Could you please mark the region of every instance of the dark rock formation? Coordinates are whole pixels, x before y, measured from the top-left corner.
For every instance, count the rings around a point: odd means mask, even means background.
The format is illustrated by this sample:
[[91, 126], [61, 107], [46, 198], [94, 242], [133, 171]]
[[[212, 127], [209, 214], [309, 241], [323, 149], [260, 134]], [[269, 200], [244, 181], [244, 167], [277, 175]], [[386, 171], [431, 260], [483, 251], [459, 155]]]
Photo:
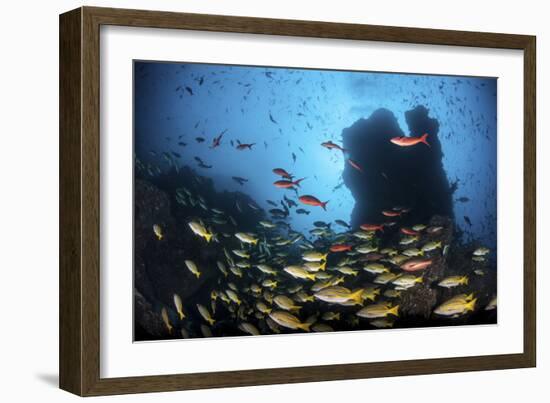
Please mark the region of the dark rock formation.
[[404, 224], [425, 222], [435, 215], [453, 216], [452, 192], [442, 165], [442, 156], [441, 145], [438, 138], [439, 122], [429, 117], [427, 108], [420, 106], [406, 113], [406, 120], [409, 127], [409, 135], [416, 137], [428, 132], [429, 147], [422, 143], [411, 147], [400, 147], [390, 142], [391, 138], [405, 135], [401, 130], [393, 113], [385, 109], [376, 110], [368, 119], [361, 119], [343, 131], [343, 146], [349, 153], [349, 157], [363, 167], [363, 174], [347, 163], [343, 175], [346, 186], [351, 190], [356, 202], [352, 215], [352, 226], [356, 227], [364, 223], [376, 223], [384, 220], [380, 212], [398, 206], [411, 208], [411, 212], [400, 220]]

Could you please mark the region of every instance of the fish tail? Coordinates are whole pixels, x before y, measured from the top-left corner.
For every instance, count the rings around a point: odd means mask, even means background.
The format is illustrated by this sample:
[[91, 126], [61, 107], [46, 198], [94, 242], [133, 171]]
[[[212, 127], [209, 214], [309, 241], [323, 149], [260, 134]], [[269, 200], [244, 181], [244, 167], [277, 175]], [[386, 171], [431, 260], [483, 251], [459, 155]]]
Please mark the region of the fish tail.
[[466, 312], [470, 311], [474, 311], [476, 300], [477, 302], [477, 298], [475, 298], [473, 299], [465, 305], [465, 310]]
[[214, 326], [215, 320], [211, 318], [207, 320], [208, 322], [212, 327], [213, 324]]
[[415, 282], [420, 283], [424, 282], [423, 281], [423, 277], [418, 277], [419, 278], [415, 279]]
[[381, 232], [384, 232], [384, 225], [380, 225], [379, 228]]
[[320, 264], [320, 270], [324, 270], [322, 271], [326, 270], [326, 265], [327, 263], [325, 259], [324, 263]]
[[329, 201], [324, 202], [320, 203], [320, 205], [323, 209], [324, 210], [326, 211], [326, 205], [327, 205]]
[[201, 273], [199, 272], [198, 271], [196, 275], [198, 279], [199, 278], [200, 278]]
[[213, 236], [214, 235], [210, 233], [206, 233], [204, 236], [207, 242], [210, 242]]
[[180, 320], [183, 320], [185, 317], [185, 315], [181, 312], [179, 312], [179, 316]]
[[[253, 240], [250, 242], [254, 245], [258, 245], [257, 244], [259, 240], [257, 239]], [[249, 255], [248, 258], [250, 257]]]
[[309, 332], [311, 324], [309, 323], [301, 323], [297, 325], [298, 328], [305, 331]]
[[425, 144], [429, 147], [431, 147], [429, 143], [427, 141], [428, 133], [426, 133], [421, 136], [420, 141]]
[[325, 265], [326, 265], [326, 261], [328, 256], [328, 251], [326, 254], [322, 255], [322, 259], [320, 259], [325, 261]]
[[469, 281], [469, 278], [466, 276], [464, 276], [462, 282], [462, 284], [467, 285], [468, 285]]
[[389, 309], [388, 310], [388, 314], [391, 314], [395, 316], [399, 316], [398, 310], [399, 306], [400, 305], [397, 305]]
[[311, 280], [314, 281], [315, 281], [316, 278], [314, 273], [310, 273], [312, 274], [307, 274], [306, 277]]
[[364, 291], [363, 289], [359, 289], [358, 291], [354, 292], [350, 295], [350, 299], [359, 304], [362, 304], [363, 300], [362, 295]]

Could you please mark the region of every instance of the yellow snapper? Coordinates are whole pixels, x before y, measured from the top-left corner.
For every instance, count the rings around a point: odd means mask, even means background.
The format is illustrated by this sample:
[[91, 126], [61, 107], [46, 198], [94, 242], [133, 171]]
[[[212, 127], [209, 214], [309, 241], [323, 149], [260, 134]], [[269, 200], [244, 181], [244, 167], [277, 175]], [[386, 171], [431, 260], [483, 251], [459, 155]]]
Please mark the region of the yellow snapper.
[[286, 296], [282, 295], [278, 295], [274, 297], [273, 302], [280, 308], [287, 311], [299, 311], [301, 308], [301, 306], [295, 305], [293, 300]]
[[240, 240], [240, 241], [246, 244], [251, 244], [255, 245], [257, 244], [259, 239], [253, 234], [251, 233], [247, 233], [239, 232], [234, 235]]
[[412, 275], [402, 275], [392, 281], [392, 284], [398, 286], [398, 289], [406, 289], [410, 288], [414, 286], [418, 283], [422, 283], [423, 281], [423, 277], [419, 277]]
[[162, 240], [163, 238], [163, 233], [162, 229], [159, 225], [155, 224], [154, 223], [153, 228], [154, 234], [157, 236], [158, 240]]
[[197, 235], [204, 238], [209, 243], [212, 237], [214, 235], [206, 229], [202, 224], [196, 221], [192, 221], [188, 223], [188, 224], [192, 231]]
[[256, 304], [256, 309], [257, 307], [258, 311], [264, 314], [268, 314], [273, 310], [267, 306], [264, 302], [260, 301], [259, 300]]
[[301, 266], [288, 266], [284, 268], [284, 271], [291, 275], [292, 277], [302, 279], [306, 279], [314, 281], [315, 279], [315, 274], [309, 272]]
[[345, 275], [357, 276], [358, 272], [358, 270], [354, 270], [353, 268], [344, 266], [344, 267], [337, 268], [339, 272]]
[[185, 260], [185, 264], [190, 272], [196, 276], [198, 278], [199, 278], [201, 274], [196, 264], [191, 260]]
[[242, 304], [241, 303], [241, 301], [236, 293], [232, 290], [229, 289], [225, 291], [230, 300], [238, 305]]
[[403, 251], [402, 252], [403, 255], [410, 257], [423, 256], [424, 254], [424, 252], [423, 251], [416, 248], [410, 248]]
[[386, 284], [391, 281], [395, 280], [400, 275], [390, 272], [386, 273], [383, 273], [377, 276], [373, 281], [376, 284]]
[[304, 266], [307, 270], [311, 272], [315, 272], [326, 269], [326, 261], [322, 261], [324, 262], [306, 262], [304, 265]]
[[200, 304], [197, 304], [196, 306], [201, 316], [211, 325], [213, 325], [215, 322], [210, 313], [206, 307]]
[[308, 252], [304, 252], [302, 256], [303, 260], [304, 260], [308, 262], [318, 262], [324, 260], [326, 261], [328, 254], [329, 253], [324, 254], [320, 252], [314, 251], [306, 251]]
[[378, 318], [368, 323], [377, 328], [389, 328], [393, 327], [395, 321], [389, 320], [386, 318]]
[[362, 254], [367, 254], [369, 253], [378, 251], [378, 247], [372, 245], [366, 244], [362, 244], [364, 245], [360, 245], [355, 248], [356, 251]]
[[248, 259], [250, 258], [250, 254], [246, 252], [248, 251], [237, 249], [232, 250], [232, 251], [235, 255], [240, 257], [243, 258]]
[[440, 241], [431, 241], [433, 242], [429, 242], [423, 245], [421, 249], [424, 252], [429, 252], [439, 248], [442, 248], [442, 242]]
[[182, 301], [179, 295], [178, 294], [174, 294], [173, 297], [174, 304], [178, 313], [180, 319], [181, 321], [184, 317], [185, 319], [185, 314], [183, 312], [183, 306]]
[[259, 270], [265, 274], [272, 274], [272, 275], [277, 273], [271, 266], [264, 264], [259, 264], [255, 266], [259, 269]]
[[435, 314], [443, 316], [449, 316], [456, 317], [458, 316], [474, 310], [477, 299], [475, 298], [468, 301], [467, 299], [461, 299], [455, 297], [447, 301], [442, 304], [434, 310]]
[[299, 329], [306, 331], [310, 331], [311, 323], [303, 323], [295, 316], [288, 312], [284, 311], [274, 311], [269, 314], [269, 316], [272, 320], [279, 325], [287, 328], [296, 330]]
[[260, 335], [260, 333], [258, 329], [252, 324], [248, 322], [243, 322], [238, 325], [238, 328], [244, 332], [245, 333], [252, 335]]
[[468, 276], [464, 275], [465, 276], [450, 276], [445, 278], [437, 284], [440, 286], [446, 288], [450, 288], [455, 287], [461, 285], [467, 285], [469, 281], [469, 280]]
[[356, 313], [357, 316], [364, 318], [383, 318], [389, 315], [399, 316], [398, 313], [399, 305], [392, 307], [384, 303], [377, 303], [379, 304], [374, 304], [366, 306]]
[[389, 268], [388, 268], [380, 263], [370, 263], [363, 267], [363, 271], [364, 270], [371, 273], [376, 274], [386, 273], [390, 271]]
[[344, 304], [351, 301], [355, 304], [361, 305], [363, 300], [363, 289], [360, 289], [353, 292], [347, 288], [339, 286], [330, 286], [317, 291], [314, 295], [315, 298], [325, 302], [336, 304]]
[[169, 333], [171, 334], [172, 332], [173, 327], [170, 322], [169, 318], [168, 313], [165, 307], [163, 307], [161, 311], [161, 316], [164, 323], [167, 328]]
[[276, 288], [278, 283], [278, 282], [272, 279], [266, 279], [262, 282], [262, 286], [265, 287], [272, 288]]

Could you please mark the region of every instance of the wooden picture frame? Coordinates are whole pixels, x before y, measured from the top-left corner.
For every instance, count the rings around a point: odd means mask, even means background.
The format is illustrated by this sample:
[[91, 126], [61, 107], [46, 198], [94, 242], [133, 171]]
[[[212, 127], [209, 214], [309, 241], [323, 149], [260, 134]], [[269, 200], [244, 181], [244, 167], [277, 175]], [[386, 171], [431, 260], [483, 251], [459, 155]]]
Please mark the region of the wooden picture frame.
[[[532, 367], [536, 364], [536, 305], [535, 284], [536, 250], [536, 155], [535, 139], [536, 103], [536, 42], [534, 36], [334, 23], [115, 9], [84, 7], [60, 15], [60, 346], [60, 388], [81, 396], [103, 395], [320, 381]], [[100, 30], [101, 25], [145, 27], [326, 38], [523, 50], [524, 54], [524, 291], [524, 348], [522, 354], [513, 354], [320, 366], [115, 378], [100, 378], [99, 256], [100, 234], [99, 110]]]

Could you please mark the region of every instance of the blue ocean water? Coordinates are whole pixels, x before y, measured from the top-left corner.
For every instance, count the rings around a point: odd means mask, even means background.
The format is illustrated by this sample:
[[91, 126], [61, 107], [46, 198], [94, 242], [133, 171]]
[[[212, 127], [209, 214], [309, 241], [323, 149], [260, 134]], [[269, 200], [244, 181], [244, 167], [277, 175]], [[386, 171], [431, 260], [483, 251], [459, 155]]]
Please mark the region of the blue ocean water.
[[[304, 206], [311, 214], [298, 214], [292, 209], [290, 219], [293, 230], [307, 233], [318, 220], [329, 222], [339, 219], [349, 222], [355, 200], [346, 186], [342, 184], [342, 173], [345, 167], [344, 155], [319, 146], [322, 142], [331, 141], [342, 145], [342, 131], [361, 118], [368, 118], [376, 109], [385, 108], [394, 114], [403, 132], [409, 134], [404, 113], [420, 105], [429, 109], [429, 116], [439, 122], [439, 137], [443, 153], [443, 166], [450, 183], [456, 183], [454, 202], [455, 223], [462, 232], [463, 240], [476, 240], [494, 250], [496, 246], [497, 79], [487, 78], [365, 72], [310, 70], [305, 69], [152, 62], [134, 62], [134, 123], [136, 156], [145, 163], [167, 170], [172, 168], [162, 156], [163, 151], [172, 153], [177, 164], [191, 167], [199, 173], [212, 179], [217, 190], [239, 191], [248, 194], [265, 210], [274, 208], [266, 200], [279, 201], [283, 195], [292, 196], [294, 192], [277, 188], [272, 183], [278, 179], [271, 170], [280, 166], [299, 178], [305, 177], [300, 190], [323, 201], [330, 200], [326, 210]], [[220, 146], [211, 149], [213, 139], [222, 133]], [[251, 149], [237, 150], [238, 143], [253, 144]], [[248, 180], [241, 185], [231, 177], [239, 177]], [[212, 168], [201, 168], [196, 157]]]

